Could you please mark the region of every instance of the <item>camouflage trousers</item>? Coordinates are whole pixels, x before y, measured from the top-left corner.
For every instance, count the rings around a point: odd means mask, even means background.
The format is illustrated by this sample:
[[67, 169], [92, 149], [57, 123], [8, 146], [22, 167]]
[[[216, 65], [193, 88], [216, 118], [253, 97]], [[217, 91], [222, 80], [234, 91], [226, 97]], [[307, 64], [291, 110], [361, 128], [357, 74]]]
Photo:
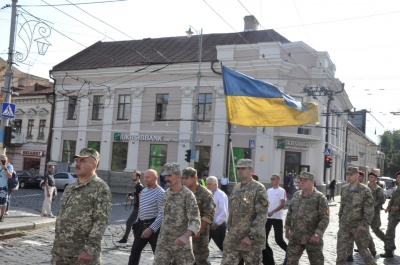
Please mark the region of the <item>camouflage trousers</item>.
[[[84, 264], [79, 262], [78, 261], [78, 257], [66, 257], [53, 254], [51, 260], [51, 265], [79, 265]], [[100, 265], [102, 264], [101, 257], [94, 257], [89, 263], [85, 263], [85, 264], [94, 265]]]
[[395, 242], [395, 237], [396, 227], [400, 221], [399, 219], [397, 219], [389, 217], [389, 219], [386, 234], [384, 240], [385, 246], [385, 250], [389, 251], [393, 251], [396, 249]]
[[298, 265], [301, 257], [305, 249], [307, 253], [310, 263], [310, 265], [319, 265], [324, 264], [323, 247], [323, 240], [321, 237], [320, 240], [319, 244], [312, 244], [308, 242], [306, 244], [302, 244], [294, 243], [289, 240], [289, 242], [287, 250], [287, 265]]
[[377, 265], [375, 260], [368, 249], [368, 245], [372, 240], [370, 235], [368, 231], [370, 227], [367, 227], [367, 232], [363, 233], [357, 232], [357, 227], [353, 228], [344, 227], [340, 227], [338, 232], [337, 241], [337, 256], [336, 265], [346, 265], [347, 256], [351, 253], [349, 253], [349, 245], [351, 242], [355, 242], [360, 254], [364, 261], [365, 265]]
[[265, 246], [250, 246], [246, 248], [243, 247], [240, 249], [241, 241], [233, 242], [227, 237], [224, 242], [223, 247], [223, 256], [222, 260], [221, 265], [230, 265], [237, 264], [243, 259], [246, 265], [257, 265], [261, 264], [262, 260], [262, 251]]
[[[367, 230], [368, 235], [368, 245], [367, 247], [371, 253], [374, 252], [376, 252], [376, 249], [375, 244], [373, 240], [370, 232], [368, 228]], [[354, 240], [352, 240], [348, 242], [348, 250], [347, 254], [348, 256], [353, 254], [354, 244]]]
[[377, 237], [383, 241], [384, 241], [385, 235], [380, 229], [381, 225], [380, 210], [381, 212], [380, 206], [379, 208], [375, 208], [375, 213], [373, 218], [371, 222], [371, 229]]
[[209, 247], [208, 249], [209, 241], [209, 225], [203, 232], [200, 236], [198, 240], [193, 240], [193, 251], [195, 258], [196, 265], [209, 265], [208, 259], [209, 255]]
[[175, 244], [176, 237], [171, 237], [171, 238], [160, 235], [157, 242], [157, 246], [155, 252], [153, 265], [169, 265], [173, 259], [178, 265], [193, 265], [195, 262], [194, 255], [192, 249], [192, 239], [190, 238], [188, 243], [185, 246], [181, 247]]

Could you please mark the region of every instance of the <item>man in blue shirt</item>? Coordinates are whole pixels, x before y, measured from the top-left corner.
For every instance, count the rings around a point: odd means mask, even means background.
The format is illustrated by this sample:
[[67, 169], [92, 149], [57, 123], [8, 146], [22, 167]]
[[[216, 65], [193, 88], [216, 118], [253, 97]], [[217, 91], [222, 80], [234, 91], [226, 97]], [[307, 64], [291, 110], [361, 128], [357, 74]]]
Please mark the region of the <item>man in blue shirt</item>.
[[7, 205], [8, 191], [8, 179], [12, 177], [12, 173], [14, 170], [12, 165], [8, 163], [8, 159], [6, 155], [1, 153], [0, 158], [1, 163], [0, 176], [0, 208], [1, 206], [0, 222], [3, 222], [3, 220]]

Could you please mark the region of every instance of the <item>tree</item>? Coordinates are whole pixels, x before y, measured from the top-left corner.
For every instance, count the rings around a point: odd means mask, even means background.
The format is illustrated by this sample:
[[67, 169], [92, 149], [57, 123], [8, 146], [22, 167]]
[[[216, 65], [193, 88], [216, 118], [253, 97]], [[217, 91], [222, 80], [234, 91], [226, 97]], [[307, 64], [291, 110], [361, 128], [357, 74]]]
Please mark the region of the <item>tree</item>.
[[386, 153], [385, 154], [385, 164], [384, 169], [385, 175], [389, 175], [389, 176], [393, 177], [396, 172], [400, 171], [400, 130], [395, 130], [397, 131], [385, 131], [383, 135], [381, 137], [380, 135], [381, 144], [380, 142], [382, 152]]

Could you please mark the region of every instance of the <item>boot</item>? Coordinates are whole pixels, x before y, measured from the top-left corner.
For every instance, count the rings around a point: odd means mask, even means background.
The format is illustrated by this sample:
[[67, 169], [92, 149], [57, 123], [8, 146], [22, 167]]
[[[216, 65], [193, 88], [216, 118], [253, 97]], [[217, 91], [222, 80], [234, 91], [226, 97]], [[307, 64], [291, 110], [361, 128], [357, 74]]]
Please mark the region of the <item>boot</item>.
[[347, 258], [346, 262], [353, 262], [354, 260], [353, 255], [349, 255]]
[[385, 252], [379, 255], [382, 257], [385, 258], [393, 258], [393, 251], [385, 250]]

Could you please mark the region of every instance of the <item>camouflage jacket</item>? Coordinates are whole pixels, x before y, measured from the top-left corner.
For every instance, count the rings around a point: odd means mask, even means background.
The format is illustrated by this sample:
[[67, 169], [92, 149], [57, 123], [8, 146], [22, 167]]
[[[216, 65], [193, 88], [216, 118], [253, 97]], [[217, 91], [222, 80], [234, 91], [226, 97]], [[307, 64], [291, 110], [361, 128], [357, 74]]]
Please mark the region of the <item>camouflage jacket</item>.
[[294, 243], [303, 244], [307, 243], [314, 234], [318, 234], [321, 238], [329, 224], [329, 215], [330, 213], [327, 199], [325, 198], [324, 194], [314, 188], [310, 194], [305, 194], [301, 191], [297, 191], [293, 196], [287, 214], [285, 222], [285, 229], [290, 230], [290, 241]]
[[365, 226], [370, 224], [374, 215], [374, 200], [370, 189], [365, 185], [360, 183], [352, 190], [350, 189], [352, 185], [348, 184], [344, 185], [341, 191], [341, 203], [339, 211], [339, 227], [346, 227], [355, 228], [363, 225]]
[[374, 199], [374, 202], [375, 214], [377, 210], [379, 214], [382, 206], [385, 202], [386, 201], [383, 189], [378, 185], [376, 184], [373, 186], [368, 185], [369, 189], [370, 188], [372, 195]]
[[[389, 213], [389, 217], [395, 219], [400, 220], [400, 188], [397, 188], [393, 193], [388, 205]], [[397, 211], [393, 212], [391, 212], [391, 207], [393, 206], [397, 207]]]
[[228, 236], [231, 242], [236, 242], [240, 245], [241, 240], [247, 236], [253, 236], [254, 238], [252, 245], [255, 246], [265, 246], [265, 224], [267, 219], [268, 205], [268, 197], [264, 185], [257, 181], [251, 179], [246, 185], [238, 184], [235, 186], [229, 198], [230, 202], [229, 206], [229, 215], [227, 223], [228, 232]]
[[200, 185], [198, 185], [196, 191], [194, 192], [199, 210], [200, 214], [200, 218], [208, 223], [212, 223], [215, 217], [215, 206], [213, 198], [213, 194], [206, 188]]
[[180, 190], [176, 192], [172, 192], [169, 188], [165, 191], [163, 203], [163, 219], [161, 228], [160, 233], [160, 237], [166, 237], [175, 239], [183, 234], [188, 230], [192, 231], [196, 235], [200, 228], [200, 216], [198, 207], [195, 196], [189, 189], [183, 186]]
[[82, 250], [92, 254], [93, 257], [100, 257], [101, 251], [101, 244], [102, 238], [109, 220], [112, 205], [110, 189], [106, 183], [95, 174], [95, 175], [86, 182], [80, 185], [77, 181], [68, 185], [65, 190], [61, 199], [57, 216], [55, 230], [55, 238], [53, 247], [53, 251], [57, 256], [73, 257], [77, 257]]

